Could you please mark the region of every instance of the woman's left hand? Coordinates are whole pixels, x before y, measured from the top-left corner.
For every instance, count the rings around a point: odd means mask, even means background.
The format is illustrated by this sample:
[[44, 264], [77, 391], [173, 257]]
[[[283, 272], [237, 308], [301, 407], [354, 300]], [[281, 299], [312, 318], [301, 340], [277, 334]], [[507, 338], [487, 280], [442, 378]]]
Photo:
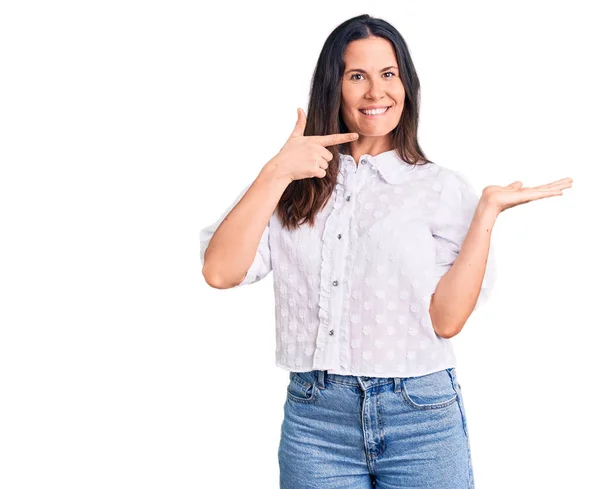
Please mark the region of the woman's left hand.
[[488, 186], [483, 189], [481, 198], [486, 204], [495, 209], [499, 213], [505, 210], [524, 203], [536, 200], [563, 194], [562, 190], [566, 188], [570, 188], [573, 180], [569, 176], [560, 180], [547, 184], [534, 187], [523, 187], [522, 181], [516, 181], [506, 186]]

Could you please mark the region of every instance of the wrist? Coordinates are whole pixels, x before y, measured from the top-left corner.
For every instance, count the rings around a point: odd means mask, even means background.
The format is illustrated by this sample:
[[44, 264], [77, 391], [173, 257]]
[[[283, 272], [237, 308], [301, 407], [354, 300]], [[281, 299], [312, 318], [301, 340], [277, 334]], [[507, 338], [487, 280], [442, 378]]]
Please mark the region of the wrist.
[[277, 185], [281, 185], [284, 189], [291, 183], [292, 179], [288, 176], [282, 173], [278, 160], [275, 157], [268, 161], [260, 171], [259, 178], [263, 179]]
[[475, 216], [477, 216], [481, 219], [492, 224], [495, 222], [499, 214], [498, 209], [493, 205], [483, 198], [481, 198], [478, 203], [475, 210]]

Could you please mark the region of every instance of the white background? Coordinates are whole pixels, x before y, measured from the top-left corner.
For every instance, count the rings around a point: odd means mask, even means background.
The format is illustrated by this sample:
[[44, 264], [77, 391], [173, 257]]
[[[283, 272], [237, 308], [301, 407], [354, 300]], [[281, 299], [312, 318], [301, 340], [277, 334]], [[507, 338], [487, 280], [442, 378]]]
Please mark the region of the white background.
[[289, 373], [276, 367], [272, 274], [257, 284], [232, 290], [214, 290], [203, 281], [199, 258], [198, 230], [214, 221], [284, 143], [295, 124], [297, 107], [307, 108], [309, 83], [320, 50], [329, 32], [348, 18], [365, 13], [390, 21], [407, 40], [423, 89], [419, 141], [428, 159], [463, 172], [478, 190], [519, 180], [532, 187], [570, 176], [575, 182], [563, 194], [506, 210], [498, 218], [493, 234], [500, 276], [488, 305], [473, 315], [454, 341], [468, 420], [476, 485], [483, 489], [600, 487], [596, 463], [599, 428], [597, 413], [598, 301], [599, 243], [593, 239], [598, 222], [599, 36], [591, 2], [382, 2], [218, 2], [207, 8], [199, 2], [121, 2], [5, 2], [0, 9], [0, 327], [0, 486], [4, 488], [120, 488], [279, 487], [277, 452]]

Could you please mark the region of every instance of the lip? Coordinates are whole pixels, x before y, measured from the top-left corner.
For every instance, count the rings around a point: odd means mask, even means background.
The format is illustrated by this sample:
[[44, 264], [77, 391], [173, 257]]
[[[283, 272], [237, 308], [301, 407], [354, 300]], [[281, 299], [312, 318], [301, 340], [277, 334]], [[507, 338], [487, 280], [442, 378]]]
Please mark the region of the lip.
[[377, 109], [382, 108], [390, 107], [391, 106], [379, 105], [374, 105], [372, 106], [368, 106], [359, 108], [359, 110]]
[[359, 109], [359, 114], [360, 112], [362, 116], [367, 118], [368, 119], [374, 119], [380, 117], [382, 117], [386, 115], [388, 111], [387, 110], [381, 114], [379, 114], [369, 115], [362, 112], [361, 111], [361, 110], [374, 109], [387, 107], [388, 109], [392, 107], [390, 106], [376, 106], [374, 107], [367, 107]]

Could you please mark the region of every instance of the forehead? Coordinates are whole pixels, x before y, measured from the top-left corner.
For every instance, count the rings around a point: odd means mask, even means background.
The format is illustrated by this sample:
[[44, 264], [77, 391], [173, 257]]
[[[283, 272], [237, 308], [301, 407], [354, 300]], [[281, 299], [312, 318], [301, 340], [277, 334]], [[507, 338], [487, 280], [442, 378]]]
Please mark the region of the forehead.
[[344, 62], [347, 69], [357, 68], [377, 70], [382, 66], [396, 65], [397, 62], [395, 52], [392, 44], [389, 40], [378, 37], [371, 37], [363, 39], [357, 40], [350, 42], [346, 48], [344, 55]]

